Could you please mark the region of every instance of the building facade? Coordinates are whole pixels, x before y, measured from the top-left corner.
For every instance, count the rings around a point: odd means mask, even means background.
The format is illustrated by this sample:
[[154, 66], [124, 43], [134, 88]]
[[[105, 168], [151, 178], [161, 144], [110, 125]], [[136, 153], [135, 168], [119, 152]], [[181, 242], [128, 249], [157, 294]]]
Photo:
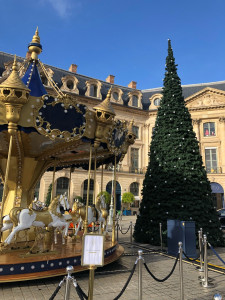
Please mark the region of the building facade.
[[[48, 79], [45, 74], [41, 74], [41, 79], [48, 93], [53, 92], [49, 78], [53, 79], [61, 90], [65, 93], [69, 93], [75, 99], [91, 108], [96, 106], [105, 98], [109, 88], [112, 87], [112, 91], [111, 102], [117, 118], [123, 121], [129, 121], [133, 120], [133, 131], [137, 137], [134, 145], [130, 147], [122, 162], [117, 165], [116, 185], [117, 205], [117, 209], [121, 210], [121, 197], [124, 192], [132, 192], [136, 198], [132, 208], [133, 213], [138, 211], [139, 203], [141, 199], [141, 193], [142, 185], [149, 158], [148, 155], [150, 144], [158, 109], [162, 95], [162, 88], [143, 90], [137, 89], [136, 82], [132, 81], [127, 87], [121, 86], [114, 83], [115, 77], [110, 75], [103, 81], [78, 74], [77, 71], [77, 65], [72, 64], [68, 71], [45, 65], [48, 73]], [[188, 85], [182, 86], [185, 100], [192, 117], [194, 130], [199, 142], [199, 147], [212, 189], [214, 205], [220, 208], [224, 206], [225, 172], [225, 81], [208, 83]], [[66, 169], [56, 172], [54, 184], [53, 181], [53, 172], [46, 172], [38, 183], [35, 190], [35, 194], [41, 201], [45, 201], [50, 184], [53, 184], [53, 194], [62, 194], [68, 192], [71, 205], [75, 196], [80, 196], [85, 200], [87, 196], [87, 171], [80, 168], [74, 170]], [[96, 195], [102, 190], [111, 193], [113, 176], [113, 169], [111, 165], [103, 166], [103, 180], [101, 179], [102, 169], [97, 169], [95, 191]], [[13, 61], [13, 56], [6, 53], [0, 52], [0, 84], [10, 74]], [[92, 172], [91, 181], [90, 200], [94, 192], [94, 172]], [[24, 59], [19, 57], [18, 60], [22, 63]]]

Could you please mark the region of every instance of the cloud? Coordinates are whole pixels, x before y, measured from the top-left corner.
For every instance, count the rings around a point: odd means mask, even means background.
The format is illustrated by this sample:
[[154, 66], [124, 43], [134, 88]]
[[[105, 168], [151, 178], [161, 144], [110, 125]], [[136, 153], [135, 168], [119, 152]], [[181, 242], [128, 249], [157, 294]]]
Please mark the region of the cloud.
[[[61, 18], [66, 18], [71, 15], [72, 5], [73, 7], [71, 0], [44, 0], [49, 3], [50, 3], [53, 8]], [[77, 6], [78, 5], [80, 4], [73, 0]]]

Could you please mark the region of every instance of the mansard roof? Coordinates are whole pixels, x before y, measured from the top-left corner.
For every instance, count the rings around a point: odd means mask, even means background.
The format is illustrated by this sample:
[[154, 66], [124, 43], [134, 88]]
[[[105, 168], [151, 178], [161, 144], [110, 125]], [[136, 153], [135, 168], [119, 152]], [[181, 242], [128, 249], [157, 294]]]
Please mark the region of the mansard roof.
[[[53, 79], [58, 85], [59, 89], [62, 85], [61, 78], [70, 75], [75, 76], [79, 80], [78, 87], [80, 95], [85, 95], [86, 89], [86, 81], [94, 79], [77, 73], [75, 73], [45, 64], [45, 68], [50, 68], [54, 72]], [[216, 89], [225, 91], [225, 81], [217, 81], [219, 82], [202, 83], [198, 84], [182, 85], [183, 94], [184, 98], [186, 98], [200, 91], [207, 87], [215, 88]], [[109, 83], [101, 80], [99, 80], [102, 84], [101, 90], [102, 98], [106, 98], [108, 90], [111, 86], [120, 88], [124, 92], [122, 97], [124, 106], [127, 106], [129, 99], [129, 93], [135, 90], [131, 88]], [[142, 94], [142, 107], [144, 110], [148, 110], [150, 105], [150, 98], [155, 94], [162, 94], [162, 87], [158, 87], [160, 88], [156, 88], [139, 90]], [[13, 61], [13, 55], [6, 53], [0, 51], [0, 77], [5, 70], [4, 64], [10, 61]], [[21, 62], [25, 60], [23, 59], [25, 58], [17, 56], [17, 61]]]

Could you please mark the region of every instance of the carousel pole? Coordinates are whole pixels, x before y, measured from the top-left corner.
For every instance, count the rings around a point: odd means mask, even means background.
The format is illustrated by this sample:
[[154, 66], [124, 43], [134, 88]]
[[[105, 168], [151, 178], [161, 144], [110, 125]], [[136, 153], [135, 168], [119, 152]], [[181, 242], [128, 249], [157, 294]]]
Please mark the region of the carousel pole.
[[94, 152], [95, 152], [94, 169], [94, 185], [93, 198], [94, 198], [93, 201], [94, 206], [96, 203], [96, 161], [97, 157], [96, 153], [97, 155], [97, 151], [96, 148]]
[[115, 243], [115, 227], [116, 211], [116, 156], [115, 154], [114, 169], [114, 200], [113, 215], [113, 221], [112, 236], [112, 243]]
[[[6, 171], [4, 183], [3, 193], [2, 198], [2, 202], [0, 214], [0, 225], [2, 229], [2, 222], [4, 206], [5, 201], [6, 191], [8, 183], [8, 178], [10, 163], [11, 158], [12, 146], [13, 138], [11, 134], [10, 136], [10, 140], [8, 154], [7, 162], [6, 167]], [[2, 233], [0, 230], [0, 240], [1, 242]]]
[[89, 164], [88, 179], [87, 197], [86, 208], [85, 220], [84, 225], [84, 234], [88, 232], [88, 212], [89, 200], [90, 184], [91, 167], [92, 155], [92, 145], [90, 145], [90, 151]]
[[101, 195], [103, 191], [103, 165], [102, 163], [101, 176]]
[[56, 167], [56, 163], [54, 163], [53, 177], [52, 180], [52, 188], [51, 199], [51, 203], [53, 199], [54, 186], [55, 184], [55, 175]]
[[70, 197], [71, 185], [71, 181], [72, 167], [70, 167], [69, 181], [68, 192], [68, 203], [70, 203]]

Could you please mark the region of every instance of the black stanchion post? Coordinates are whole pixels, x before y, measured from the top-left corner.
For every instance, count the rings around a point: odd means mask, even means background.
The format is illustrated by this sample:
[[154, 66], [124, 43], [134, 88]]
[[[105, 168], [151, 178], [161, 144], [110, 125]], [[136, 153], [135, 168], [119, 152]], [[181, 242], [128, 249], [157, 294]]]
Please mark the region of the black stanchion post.
[[142, 250], [138, 250], [138, 300], [142, 300], [142, 266], [143, 262], [142, 257], [143, 252]]
[[208, 261], [207, 244], [208, 244], [207, 241], [207, 236], [205, 235], [203, 236], [204, 248], [204, 278], [202, 282], [202, 286], [206, 288], [210, 288], [214, 287], [214, 284], [210, 282], [209, 283], [208, 272]]
[[161, 248], [161, 252], [163, 250], [162, 243], [162, 223], [159, 223], [160, 231], [160, 238]]
[[200, 266], [198, 267], [197, 268], [199, 272], [204, 272], [203, 263], [203, 241], [202, 228], [200, 228], [199, 232], [198, 230], [199, 238], [199, 243], [200, 259]]
[[223, 299], [221, 295], [217, 293], [217, 295], [216, 293], [213, 297], [213, 300], [222, 300]]
[[130, 221], [130, 242], [132, 245], [133, 240], [132, 242], [132, 234], [133, 230], [132, 225], [132, 221]]
[[65, 289], [65, 293], [64, 300], [69, 300], [70, 294], [70, 288], [72, 279], [73, 279], [71, 275], [72, 274], [74, 270], [73, 266], [67, 266], [66, 271], [67, 269], [66, 285]]
[[184, 300], [184, 295], [183, 280], [183, 255], [182, 242], [180, 242], [178, 243], [179, 249], [179, 264], [180, 280], [180, 300]]

